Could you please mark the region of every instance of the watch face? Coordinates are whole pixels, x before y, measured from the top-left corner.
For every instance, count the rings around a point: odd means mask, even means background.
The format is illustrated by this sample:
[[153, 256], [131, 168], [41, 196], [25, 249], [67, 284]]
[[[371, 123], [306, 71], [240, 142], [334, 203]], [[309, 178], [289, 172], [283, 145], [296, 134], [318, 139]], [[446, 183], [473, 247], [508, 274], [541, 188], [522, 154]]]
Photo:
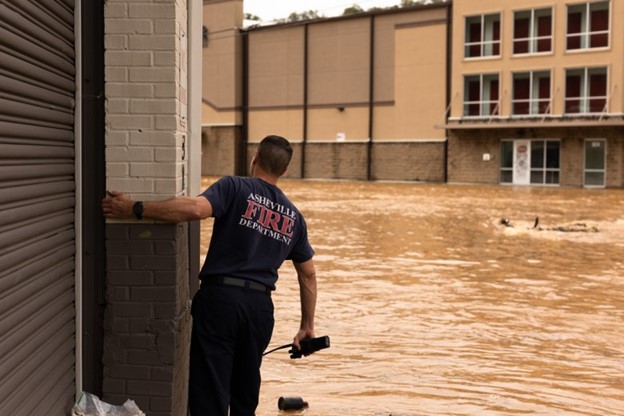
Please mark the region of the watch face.
[[140, 200], [133, 205], [133, 212], [137, 219], [142, 219], [143, 209], [143, 204]]

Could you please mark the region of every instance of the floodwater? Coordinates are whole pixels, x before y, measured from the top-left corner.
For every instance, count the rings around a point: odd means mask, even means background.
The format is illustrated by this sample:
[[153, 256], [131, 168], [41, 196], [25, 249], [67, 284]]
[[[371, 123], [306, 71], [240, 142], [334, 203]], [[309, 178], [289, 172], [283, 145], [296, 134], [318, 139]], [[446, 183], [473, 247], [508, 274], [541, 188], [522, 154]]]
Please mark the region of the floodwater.
[[[316, 319], [316, 336], [330, 335], [331, 347], [303, 359], [292, 360], [285, 349], [266, 356], [262, 368], [263, 382], [257, 416], [299, 414], [308, 416], [499, 415], [624, 415], [624, 190], [607, 190], [429, 184], [281, 180], [280, 186], [307, 217], [310, 239], [316, 251], [315, 260], [319, 288]], [[298, 287], [292, 265], [284, 263], [274, 296], [276, 323], [271, 348], [291, 342], [299, 323]], [[304, 412], [282, 413], [276, 408], [280, 396], [300, 396], [310, 404]], [[202, 253], [206, 250], [212, 221], [203, 222]], [[509, 220], [508, 227], [500, 223], [503, 217]], [[204, 178], [205, 186], [214, 179]]]

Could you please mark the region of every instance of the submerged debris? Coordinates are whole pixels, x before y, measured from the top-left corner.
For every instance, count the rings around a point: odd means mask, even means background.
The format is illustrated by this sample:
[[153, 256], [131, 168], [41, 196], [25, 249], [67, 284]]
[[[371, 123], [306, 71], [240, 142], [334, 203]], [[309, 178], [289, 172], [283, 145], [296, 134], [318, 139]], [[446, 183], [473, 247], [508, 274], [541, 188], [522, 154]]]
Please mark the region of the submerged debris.
[[[547, 231], [570, 232], [584, 232], [593, 233], [600, 232], [596, 226], [589, 226], [585, 223], [579, 222], [561, 225], [553, 227], [540, 227], [540, 218], [536, 216], [532, 227], [526, 229], [534, 229], [538, 231]], [[511, 222], [508, 218], [501, 218], [500, 224], [510, 228], [514, 228]]]
[[568, 232], [599, 232], [598, 228], [594, 226], [589, 226], [584, 223], [574, 223], [566, 225], [559, 226], [549, 229], [553, 231]]

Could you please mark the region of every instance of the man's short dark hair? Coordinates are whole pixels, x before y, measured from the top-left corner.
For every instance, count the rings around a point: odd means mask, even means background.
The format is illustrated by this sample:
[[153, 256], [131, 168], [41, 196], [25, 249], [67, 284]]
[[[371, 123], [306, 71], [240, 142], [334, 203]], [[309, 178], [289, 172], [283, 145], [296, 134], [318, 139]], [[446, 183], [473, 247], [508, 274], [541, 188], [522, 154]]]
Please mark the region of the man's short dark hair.
[[282, 137], [274, 135], [269, 135], [262, 140], [258, 148], [259, 166], [264, 170], [274, 175], [279, 176], [284, 174], [290, 162], [293, 152], [293, 150], [288, 140]]

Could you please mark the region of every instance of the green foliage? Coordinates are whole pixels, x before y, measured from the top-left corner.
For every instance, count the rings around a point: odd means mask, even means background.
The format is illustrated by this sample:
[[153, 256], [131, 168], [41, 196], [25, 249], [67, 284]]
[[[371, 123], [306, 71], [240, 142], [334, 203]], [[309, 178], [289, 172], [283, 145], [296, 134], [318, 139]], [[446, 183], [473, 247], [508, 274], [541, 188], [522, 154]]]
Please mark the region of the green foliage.
[[360, 13], [364, 11], [359, 5], [355, 4], [353, 4], [353, 5], [344, 9], [343, 14], [344, 15], [348, 15], [353, 14]]
[[325, 17], [316, 10], [309, 10], [302, 12], [293, 12], [285, 19], [277, 19], [277, 23], [281, 23], [294, 22], [309, 20], [322, 18]]
[[245, 13], [244, 15], [244, 19], [247, 20], [257, 21], [261, 21], [261, 19], [259, 16], [248, 13]]

